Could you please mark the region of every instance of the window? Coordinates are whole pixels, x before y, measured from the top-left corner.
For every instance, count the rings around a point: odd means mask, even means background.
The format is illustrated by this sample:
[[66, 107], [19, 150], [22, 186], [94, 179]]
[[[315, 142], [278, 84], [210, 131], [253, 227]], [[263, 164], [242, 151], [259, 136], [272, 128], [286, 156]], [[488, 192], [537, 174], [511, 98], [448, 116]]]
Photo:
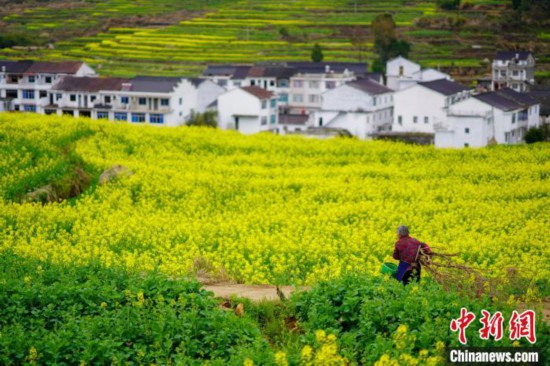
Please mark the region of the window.
[[319, 81], [309, 81], [309, 88], [319, 88]]
[[279, 102], [283, 103], [287, 103], [288, 101], [288, 94], [280, 94], [279, 97]]
[[242, 83], [243, 82], [237, 81], [239, 82], [234, 82], [234, 86], [237, 87], [241, 87]]
[[29, 83], [35, 83], [36, 79], [35, 76], [29, 76], [28, 79]]
[[400, 116], [402, 115], [398, 116], [398, 124], [401, 125], [402, 125], [402, 116]]
[[165, 123], [164, 122], [164, 115], [162, 114], [151, 114], [149, 119], [150, 123], [161, 124]]
[[55, 98], [57, 99], [55, 100], [60, 100], [62, 98], [62, 94], [58, 94], [60, 93], [56, 94]]
[[146, 98], [138, 98], [138, 104], [141, 105], [146, 105], [147, 101]]
[[265, 116], [261, 117], [261, 125], [267, 125], [267, 118], [268, 117]]
[[413, 118], [413, 123], [417, 123], [418, 122], [418, 118], [419, 117], [415, 116]]
[[512, 115], [512, 123], [515, 123], [516, 121], [516, 115], [514, 112]]
[[71, 102], [75, 102], [76, 100], [76, 96], [75, 94], [71, 94], [70, 96], [70, 100]]
[[223, 87], [227, 86], [227, 80], [223, 79], [219, 80], [218, 81], [218, 85]]
[[275, 81], [273, 80], [272, 79], [269, 83], [270, 86], [275, 86]]
[[36, 106], [26, 105], [22, 107], [25, 112], [36, 112]]
[[512, 72], [513, 76], [518, 76], [519, 74], [518, 70], [513, 70], [513, 74]]
[[23, 93], [23, 99], [34, 99], [35, 97], [35, 91], [33, 90], [23, 90], [22, 95]]
[[317, 95], [309, 95], [309, 102], [311, 103], [315, 103], [319, 102], [319, 96]]
[[105, 103], [107, 104], [111, 103], [111, 96], [105, 96], [104, 99]]
[[280, 79], [278, 83], [279, 83], [279, 87], [282, 87], [287, 88], [289, 84], [288, 85], [288, 80], [284, 79]]
[[270, 122], [271, 124], [275, 124], [276, 122], [276, 115], [274, 114], [273, 113], [270, 117]]
[[143, 113], [132, 113], [131, 117], [131, 121], [135, 123], [140, 123], [145, 122], [145, 114]]
[[325, 82], [325, 85], [326, 89], [332, 89], [336, 87], [336, 85], [335, 81], [329, 81]]
[[179, 105], [181, 106], [183, 103], [183, 99], [181, 98], [179, 98]]
[[161, 106], [169, 106], [169, 99], [165, 98], [161, 99], [161, 103], [160, 101]]
[[470, 130], [469, 128], [465, 128], [465, 134], [469, 134]]
[[45, 83], [50, 84], [52, 83], [52, 77], [50, 76], [46, 76], [45, 79]]
[[256, 85], [256, 81], [255, 80], [251, 80], [250, 83], [251, 86], [255, 86]]
[[271, 99], [270, 103], [270, 107], [272, 108], [276, 108], [277, 100], [275, 99]]
[[109, 117], [109, 113], [105, 111], [98, 111], [97, 114], [97, 119], [108, 119]]
[[296, 94], [292, 96], [292, 98], [293, 102], [298, 103], [302, 103], [303, 101], [303, 96], [299, 94]]
[[373, 106], [376, 106], [377, 104], [377, 99], [375, 96], [373, 99]]
[[322, 127], [323, 125], [323, 118], [321, 117], [319, 117], [319, 126]]
[[39, 92], [39, 98], [46, 98], [47, 96], [47, 91], [43, 90], [42, 90], [40, 91]]
[[122, 96], [121, 99], [121, 104], [128, 104], [129, 102], [129, 97], [127, 96]]
[[399, 66], [399, 76], [403, 76], [404, 74], [404, 66]]
[[501, 70], [500, 73], [501, 76], [504, 77], [506, 76], [506, 70]]
[[118, 121], [127, 121], [128, 117], [126, 112], [115, 112], [114, 115], [114, 119]]
[[424, 119], [424, 123], [427, 124], [429, 123], [429, 117], [425, 116]]
[[292, 86], [295, 88], [302, 88], [303, 86], [303, 81], [301, 80], [293, 80], [292, 82]]
[[469, 147], [469, 143], [464, 143], [464, 147]]

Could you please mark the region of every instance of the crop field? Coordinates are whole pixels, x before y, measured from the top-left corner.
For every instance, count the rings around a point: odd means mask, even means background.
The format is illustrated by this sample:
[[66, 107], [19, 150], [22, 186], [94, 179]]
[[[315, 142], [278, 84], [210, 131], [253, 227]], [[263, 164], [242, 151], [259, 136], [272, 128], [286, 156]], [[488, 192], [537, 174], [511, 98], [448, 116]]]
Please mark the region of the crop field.
[[[372, 47], [373, 39], [368, 25], [379, 13], [391, 12], [404, 38], [412, 43], [412, 58], [429, 67], [474, 67], [479, 74], [485, 71], [482, 59], [493, 56], [499, 44], [499, 35], [490, 29], [490, 24], [502, 9], [504, 1], [470, 1], [471, 7], [458, 13], [439, 10], [433, 1], [416, 1], [406, 2], [386, 0], [366, 1], [335, 0], [330, 2], [319, 0], [286, 0], [277, 2], [258, 0], [187, 2], [183, 4], [173, 0], [165, 0], [154, 6], [120, 0], [92, 4], [73, 12], [70, 8], [59, 12], [51, 8], [31, 9], [22, 14], [5, 16], [4, 21], [15, 28], [30, 31], [68, 30], [67, 36], [56, 42], [53, 49], [6, 49], [0, 52], [0, 57], [18, 58], [63, 59], [77, 59], [87, 61], [105, 75], [130, 76], [137, 74], [178, 75], [198, 75], [207, 63], [248, 63], [262, 61], [308, 60], [313, 43], [321, 43], [326, 60], [341, 61], [372, 61], [374, 57]], [[97, 28], [97, 32], [74, 38], [70, 34], [71, 27]], [[179, 7], [196, 12], [179, 21], [168, 14]], [[141, 28], [139, 18], [153, 13], [155, 21]], [[543, 36], [537, 39], [542, 51], [548, 48], [550, 41]], [[119, 19], [108, 23], [110, 28], [99, 27], [107, 16]], [[350, 34], [358, 29], [362, 36], [355, 42]], [[134, 17], [134, 22], [126, 26], [128, 17]], [[484, 25], [488, 28], [480, 34], [479, 26]], [[68, 11], [72, 20], [64, 21]], [[463, 19], [460, 26], [455, 25], [457, 19]], [[154, 25], [165, 22], [171, 25]]]
[[[497, 146], [485, 149], [445, 150], [386, 142], [367, 142], [351, 139], [319, 140], [269, 135], [243, 136], [235, 132], [186, 127], [170, 129], [30, 114], [0, 114], [0, 281], [1, 314], [0, 359], [2, 363], [56, 364], [125, 364], [199, 364], [206, 359], [216, 365], [342, 364], [346, 363], [441, 365], [444, 347], [458, 344], [457, 335], [448, 328], [462, 305], [477, 313], [483, 309], [502, 311], [506, 317], [523, 302], [537, 309], [537, 348], [549, 351], [548, 330], [536, 305], [550, 295], [547, 235], [549, 203], [550, 151], [549, 145]], [[380, 273], [381, 263], [391, 261], [396, 226], [408, 223], [414, 235], [441, 253], [459, 253], [457, 261], [481, 270], [485, 276], [499, 280], [495, 295], [473, 297], [444, 289], [426, 277], [421, 284], [405, 287]], [[279, 305], [246, 303], [244, 317], [220, 309], [217, 302], [192, 279], [205, 272], [213, 278], [229, 279], [246, 284], [310, 284], [312, 288]], [[29, 202], [29, 193], [47, 185], [61, 192], [72, 192], [84, 175], [91, 179], [85, 189], [57, 202]], [[100, 173], [114, 165], [123, 165], [131, 172], [105, 184], [97, 184]], [[495, 342], [478, 339], [477, 326], [469, 328], [469, 345], [495, 346]], [[515, 343], [505, 337], [498, 346], [530, 345], [525, 339]]]

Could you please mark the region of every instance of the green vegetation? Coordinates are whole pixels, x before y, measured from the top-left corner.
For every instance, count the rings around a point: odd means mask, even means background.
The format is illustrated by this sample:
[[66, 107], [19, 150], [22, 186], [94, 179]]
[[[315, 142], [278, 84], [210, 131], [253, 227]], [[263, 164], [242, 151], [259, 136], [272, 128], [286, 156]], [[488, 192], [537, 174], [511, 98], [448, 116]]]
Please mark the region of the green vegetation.
[[[463, 3], [459, 12], [438, 8], [436, 1], [360, 0], [356, 1], [286, 0], [276, 3], [264, 0], [247, 0], [236, 2], [225, 0], [196, 0], [184, 3], [174, 0], [163, 0], [157, 3], [125, 0], [110, 0], [105, 2], [73, 3], [69, 8], [46, 6], [28, 9], [20, 14], [5, 14], [4, 21], [9, 32], [22, 32], [35, 38], [56, 41], [51, 49], [8, 48], [0, 51], [0, 57], [17, 58], [36, 58], [49, 60], [70, 59], [81, 59], [96, 67], [103, 75], [130, 76], [139, 74], [195, 76], [203, 70], [206, 63], [305, 60], [310, 60], [312, 44], [319, 43], [323, 46], [324, 61], [374, 61], [377, 57], [371, 23], [379, 14], [392, 13], [396, 26], [396, 38], [412, 45], [409, 56], [426, 66], [439, 65], [452, 72], [460, 79], [461, 73], [469, 80], [487, 72], [483, 59], [493, 57], [496, 51], [505, 47], [527, 47], [532, 42], [538, 56], [550, 52], [550, 39], [535, 36], [544, 32], [544, 19], [532, 24], [526, 21], [536, 12], [523, 12], [519, 18], [508, 1], [474, 0]], [[547, 64], [538, 64], [537, 69], [542, 72], [550, 68]], [[469, 69], [465, 71], [459, 68], [466, 63]], [[527, 27], [518, 27], [518, 23], [526, 22]]]
[[314, 62], [320, 62], [322, 61], [324, 57], [323, 52], [321, 46], [317, 43], [316, 42], [312, 49], [311, 54], [311, 60]]

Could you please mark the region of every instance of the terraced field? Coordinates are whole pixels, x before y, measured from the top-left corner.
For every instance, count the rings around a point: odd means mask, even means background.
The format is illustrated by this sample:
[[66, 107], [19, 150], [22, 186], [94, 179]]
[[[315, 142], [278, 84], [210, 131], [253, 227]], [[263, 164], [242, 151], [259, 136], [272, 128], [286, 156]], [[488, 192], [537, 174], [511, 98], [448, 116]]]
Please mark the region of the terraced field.
[[[30, 30], [46, 31], [57, 28], [99, 27], [104, 30], [96, 34], [64, 40], [56, 43], [54, 49], [6, 49], [0, 52], [0, 57], [85, 60], [105, 74], [120, 76], [130, 76], [141, 73], [165, 75], [195, 75], [203, 69], [206, 63], [271, 61], [280, 60], [309, 60], [312, 44], [321, 43], [326, 60], [342, 61], [373, 60], [372, 37], [369, 25], [378, 14], [392, 12], [401, 36], [412, 43], [412, 58], [421, 62], [424, 66], [457, 67], [473, 67], [477, 75], [485, 73], [487, 65], [482, 60], [493, 56], [496, 49], [509, 46], [504, 39], [490, 28], [504, 8], [505, 1], [485, 0], [469, 1], [470, 6], [458, 12], [441, 11], [433, 1], [357, 0], [336, 0], [329, 2], [321, 0], [284, 0], [276, 2], [263, 0], [217, 1], [196, 0], [187, 2], [164, 0], [160, 2], [113, 0], [94, 4], [92, 8], [65, 9], [57, 14], [50, 8], [40, 8], [28, 11], [18, 16], [10, 15], [4, 18], [5, 22]], [[550, 39], [542, 32], [535, 40], [539, 43], [541, 51], [550, 49]], [[188, 17], [173, 15], [177, 9], [196, 11], [200, 9], [200, 13], [187, 13]], [[110, 27], [105, 27], [105, 16], [120, 20], [107, 22]], [[533, 40], [530, 35], [517, 35], [518, 39]], [[155, 13], [154, 21], [139, 19]], [[59, 16], [72, 18], [67, 23], [60, 21]], [[130, 17], [135, 21], [128, 26]], [[359, 53], [359, 48], [368, 50]], [[136, 26], [143, 23], [147, 26]]]

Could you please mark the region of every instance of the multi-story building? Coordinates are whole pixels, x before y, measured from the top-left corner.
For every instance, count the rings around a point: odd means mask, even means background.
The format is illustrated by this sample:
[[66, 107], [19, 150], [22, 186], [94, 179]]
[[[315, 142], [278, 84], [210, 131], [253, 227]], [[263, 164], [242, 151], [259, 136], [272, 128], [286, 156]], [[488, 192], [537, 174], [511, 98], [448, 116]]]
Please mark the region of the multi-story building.
[[230, 90], [219, 96], [217, 105], [218, 111], [218, 126], [223, 129], [236, 130], [245, 134], [250, 134], [265, 131], [278, 131], [278, 110], [277, 99], [274, 93], [266, 90], [257, 86], [248, 86]]
[[395, 92], [394, 97], [394, 122], [391, 131], [405, 132], [434, 133], [434, 126], [440, 123], [444, 123], [447, 118], [447, 111], [450, 106], [462, 100], [469, 98], [471, 92], [466, 86], [444, 79], [427, 82], [419, 82], [401, 90]]
[[388, 61], [386, 65], [386, 84], [389, 88], [397, 91], [405, 88], [418, 82], [424, 82], [445, 79], [452, 81], [452, 78], [447, 74], [431, 68], [426, 69], [422, 69], [420, 65], [401, 56], [395, 58]]
[[518, 92], [526, 92], [530, 90], [530, 86], [534, 84], [535, 59], [531, 53], [526, 51], [502, 51], [498, 52], [492, 64], [492, 90], [497, 90], [508, 87]]
[[391, 130], [393, 119], [393, 90], [386, 87], [368, 78], [362, 78], [327, 91], [322, 94], [321, 110], [313, 113], [311, 126], [319, 127], [345, 129], [355, 136], [361, 139], [369, 139], [378, 132]]
[[148, 123], [157, 125], [174, 126], [181, 125], [191, 117], [192, 112], [203, 113], [209, 104], [215, 101], [225, 89], [208, 80], [142, 76], [129, 79], [109, 78], [65, 77], [51, 89], [48, 99], [49, 103], [45, 109], [46, 114], [66, 114], [97, 119], [105, 119], [138, 123]]
[[89, 67], [86, 63], [70, 61], [60, 62], [11, 61], [0, 61], [0, 110], [18, 111], [22, 111], [43, 113], [44, 106], [49, 103], [48, 96], [48, 91], [62, 78], [66, 76], [85, 77], [83, 76], [93, 77], [97, 76], [94, 70]]
[[481, 147], [486, 146], [492, 142], [504, 144], [514, 144], [523, 142], [527, 129], [538, 126], [539, 122], [539, 102], [526, 95], [508, 88], [497, 91], [479, 94], [450, 106], [446, 122], [436, 126], [435, 141], [436, 147]]

